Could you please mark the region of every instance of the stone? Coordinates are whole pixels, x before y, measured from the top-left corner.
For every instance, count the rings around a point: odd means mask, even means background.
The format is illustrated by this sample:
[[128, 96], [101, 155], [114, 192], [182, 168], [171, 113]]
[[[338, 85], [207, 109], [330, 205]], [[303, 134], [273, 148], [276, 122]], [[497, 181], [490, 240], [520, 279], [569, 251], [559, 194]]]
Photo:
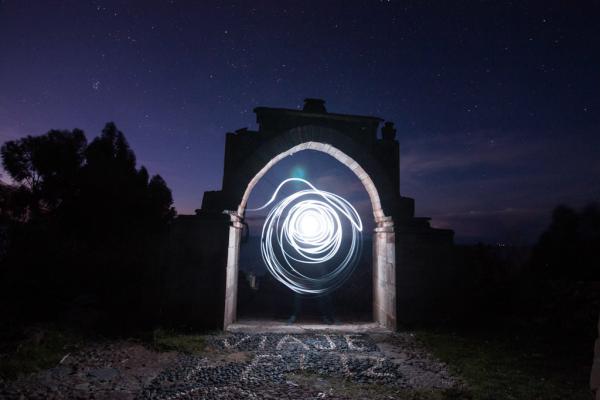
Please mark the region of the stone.
[[[369, 195], [377, 232], [386, 233], [382, 240], [383, 245], [373, 253], [373, 269], [387, 268], [387, 274], [380, 270], [377, 275], [387, 284], [381, 285], [373, 280], [373, 299], [378, 299], [375, 308], [381, 310], [373, 315], [377, 323], [392, 330], [396, 328], [398, 309], [411, 311], [401, 317], [404, 323], [419, 315], [424, 320], [434, 320], [438, 317], [412, 311], [414, 304], [426, 304], [425, 299], [411, 299], [397, 295], [396, 281], [409, 286], [415, 277], [397, 274], [396, 265], [403, 265], [423, 272], [423, 276], [450, 285], [439, 272], [441, 267], [448, 263], [445, 249], [453, 244], [453, 231], [431, 228], [427, 218], [414, 218], [414, 200], [400, 195], [400, 151], [393, 122], [386, 122], [379, 133], [380, 126], [384, 120], [377, 117], [328, 113], [323, 99], [306, 99], [304, 110], [263, 107], [255, 108], [258, 130], [240, 129], [226, 135], [222, 190], [206, 192], [196, 219], [208, 223], [225, 211], [232, 217], [228, 239], [222, 236], [223, 225], [218, 226], [218, 236], [205, 240], [193, 239], [198, 248], [196, 258], [189, 265], [211, 265], [212, 274], [199, 279], [195, 276], [188, 276], [174, 268], [169, 274], [178, 275], [177, 282], [208, 282], [212, 288], [192, 287], [185, 300], [177, 303], [186, 307], [179, 307], [171, 314], [177, 325], [193, 326], [194, 318], [182, 313], [183, 309], [196, 310], [193, 293], [202, 293], [215, 311], [210, 324], [210, 328], [226, 328], [237, 319], [237, 302], [239, 249], [246, 205], [252, 191], [266, 172], [284, 158], [297, 152], [310, 149], [325, 153], [335, 158], [355, 173]], [[174, 225], [184, 223], [188, 216], [179, 216]], [[431, 296], [431, 291], [423, 291], [424, 296]], [[174, 292], [173, 297], [178, 299], [180, 294]]]
[[100, 368], [90, 371], [88, 374], [92, 377], [96, 379], [104, 381], [108, 381], [113, 379], [117, 377], [120, 374], [118, 369], [114, 368]]
[[87, 383], [81, 383], [74, 386], [74, 389], [80, 391], [87, 391], [89, 388], [89, 383], [85, 382]]

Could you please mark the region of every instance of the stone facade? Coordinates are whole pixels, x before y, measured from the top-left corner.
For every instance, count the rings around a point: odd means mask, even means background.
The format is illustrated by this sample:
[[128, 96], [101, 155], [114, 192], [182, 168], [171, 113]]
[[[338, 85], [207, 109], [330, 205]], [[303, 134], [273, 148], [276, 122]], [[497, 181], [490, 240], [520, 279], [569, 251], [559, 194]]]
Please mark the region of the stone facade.
[[225, 267], [228, 251], [227, 247], [229, 231], [229, 216], [221, 214], [197, 215], [179, 215], [171, 228], [170, 239], [167, 245], [167, 258], [162, 278], [163, 286], [160, 309], [161, 322], [167, 325], [200, 329], [218, 329], [223, 326], [225, 287], [226, 282]]
[[385, 122], [379, 135], [379, 127], [384, 120], [374, 117], [328, 113], [323, 100], [307, 99], [303, 110], [260, 107], [255, 109], [258, 125], [257, 132], [243, 128], [227, 135], [222, 190], [205, 192], [198, 218], [202, 219], [217, 215], [229, 214], [227, 241], [220, 245], [228, 253], [221, 266], [226, 271], [223, 277], [224, 293], [220, 307], [224, 315], [223, 322], [224, 327], [235, 321], [236, 315], [239, 245], [244, 222], [245, 207], [253, 188], [263, 175], [280, 160], [298, 151], [311, 149], [329, 154], [353, 171], [363, 184], [370, 198], [376, 227], [373, 235], [373, 318], [383, 326], [394, 329], [399, 322], [413, 322], [439, 317], [443, 312], [434, 311], [444, 302], [440, 295], [446, 292], [449, 280], [444, 280], [451, 261], [450, 251], [453, 241], [453, 231], [430, 228], [429, 218], [416, 218], [414, 214], [414, 200], [400, 195], [400, 180], [399, 145], [393, 123]]

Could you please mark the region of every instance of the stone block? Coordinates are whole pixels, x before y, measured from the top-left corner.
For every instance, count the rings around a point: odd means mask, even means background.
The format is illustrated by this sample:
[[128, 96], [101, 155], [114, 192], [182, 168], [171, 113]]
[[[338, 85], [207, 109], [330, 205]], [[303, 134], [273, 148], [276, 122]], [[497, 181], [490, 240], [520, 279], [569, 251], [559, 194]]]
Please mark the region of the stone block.
[[347, 165], [348, 168], [351, 169], [358, 177], [358, 171], [362, 170], [364, 171], [360, 165], [354, 159], [350, 159], [350, 161]]
[[342, 152], [340, 152], [340, 153], [336, 158], [339, 162], [346, 166], [350, 165], [354, 160], [352, 159]]
[[[377, 138], [377, 129], [382, 121], [377, 118], [327, 113], [325, 109], [317, 112], [260, 107], [255, 110], [259, 127], [257, 132], [229, 135], [226, 144], [226, 153], [222, 192], [223, 208], [238, 209], [238, 214], [242, 215], [251, 192], [266, 172], [284, 158], [296, 152], [310, 149], [326, 153], [335, 158], [354, 172], [364, 185], [370, 198], [377, 227], [374, 234], [373, 253], [373, 309], [378, 322], [385, 326], [396, 325], [396, 314], [397, 279], [402, 277], [402, 283], [423, 289], [423, 267], [437, 250], [427, 251], [419, 250], [422, 242], [428, 238], [416, 235], [406, 238], [395, 238], [402, 231], [431, 233], [427, 223], [415, 224], [414, 213], [414, 202], [401, 200], [398, 184], [400, 174], [398, 144], [389, 131], [384, 142]], [[227, 284], [227, 294], [220, 297], [222, 302], [225, 297], [227, 305], [219, 304], [228, 316], [226, 320], [235, 319], [235, 300], [240, 237], [238, 229], [236, 234], [230, 232], [229, 244], [219, 249], [228, 253], [227, 260], [216, 269], [222, 273], [220, 285]], [[406, 250], [395, 250], [396, 245], [405, 246]], [[427, 269], [434, 272], [427, 279], [436, 278], [435, 270]], [[403, 275], [396, 275], [399, 268], [403, 268]], [[385, 215], [394, 216], [395, 221]], [[401, 265], [395, 260], [403, 260]]]
[[392, 235], [387, 235], [386, 240], [386, 258], [388, 262], [393, 262], [395, 263], [396, 256], [395, 245], [395, 241], [393, 237], [393, 233]]
[[385, 277], [385, 281], [388, 286], [392, 286], [395, 287], [395, 276], [396, 278], [395, 269], [395, 263], [392, 263], [388, 262], [385, 269], [386, 271]]
[[373, 213], [376, 221], [378, 221], [382, 219], [385, 216], [383, 210], [381, 209], [381, 205], [378, 199], [376, 202], [372, 202], [373, 209]]

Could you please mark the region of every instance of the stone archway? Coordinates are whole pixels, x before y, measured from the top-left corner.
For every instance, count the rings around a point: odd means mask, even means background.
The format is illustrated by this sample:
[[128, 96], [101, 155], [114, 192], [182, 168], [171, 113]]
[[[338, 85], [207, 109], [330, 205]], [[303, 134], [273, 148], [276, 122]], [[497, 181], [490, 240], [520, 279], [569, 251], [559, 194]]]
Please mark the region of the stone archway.
[[330, 155], [347, 167], [359, 178], [370, 198], [374, 220], [376, 226], [373, 235], [373, 318], [379, 325], [391, 329], [395, 329], [396, 319], [396, 261], [394, 223], [391, 216], [386, 216], [382, 208], [380, 196], [376, 186], [370, 176], [358, 162], [331, 144], [313, 141], [308, 141], [296, 145], [278, 154], [268, 161], [248, 182], [236, 212], [230, 213], [231, 222], [227, 255], [224, 318], [224, 330], [236, 320], [240, 241], [243, 227], [242, 221], [244, 217], [246, 205], [250, 195], [255, 186], [266, 173], [282, 159], [297, 152], [305, 150], [314, 150]]
[[305, 99], [304, 109], [261, 107], [254, 108], [258, 125], [258, 130], [239, 129], [226, 135], [222, 190], [206, 191], [195, 219], [206, 227], [206, 235], [212, 238], [218, 234], [221, 245], [204, 248], [205, 258], [211, 258], [209, 264], [220, 284], [215, 289], [215, 311], [219, 316], [214, 326], [226, 327], [235, 321], [238, 274], [239, 248], [245, 208], [250, 192], [266, 171], [280, 160], [293, 152], [311, 149], [329, 154], [356, 173], [369, 194], [376, 224], [373, 243], [373, 319], [384, 327], [395, 328], [397, 319], [405, 322], [430, 321], [444, 317], [449, 304], [447, 300], [451, 281], [451, 269], [446, 266], [451, 258], [453, 241], [453, 231], [431, 228], [428, 217], [415, 217], [415, 200], [400, 195], [400, 152], [394, 124], [377, 117], [331, 113], [326, 110], [324, 101], [319, 99]]

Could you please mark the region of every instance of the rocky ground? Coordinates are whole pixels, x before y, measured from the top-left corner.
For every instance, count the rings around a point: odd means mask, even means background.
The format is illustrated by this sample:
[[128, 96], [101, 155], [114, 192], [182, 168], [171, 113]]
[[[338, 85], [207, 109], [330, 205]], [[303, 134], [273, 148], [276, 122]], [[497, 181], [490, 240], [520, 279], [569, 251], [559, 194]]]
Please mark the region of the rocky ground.
[[9, 382], [0, 382], [0, 399], [244, 399], [418, 399], [441, 398], [440, 393], [460, 393], [462, 385], [460, 381], [451, 375], [444, 364], [434, 359], [418, 344], [410, 333], [349, 334], [320, 332], [320, 333], [286, 334], [235, 333], [204, 336], [204, 350], [190, 354], [175, 352], [160, 352], [138, 343], [128, 341], [96, 343], [66, 356], [53, 368]]

